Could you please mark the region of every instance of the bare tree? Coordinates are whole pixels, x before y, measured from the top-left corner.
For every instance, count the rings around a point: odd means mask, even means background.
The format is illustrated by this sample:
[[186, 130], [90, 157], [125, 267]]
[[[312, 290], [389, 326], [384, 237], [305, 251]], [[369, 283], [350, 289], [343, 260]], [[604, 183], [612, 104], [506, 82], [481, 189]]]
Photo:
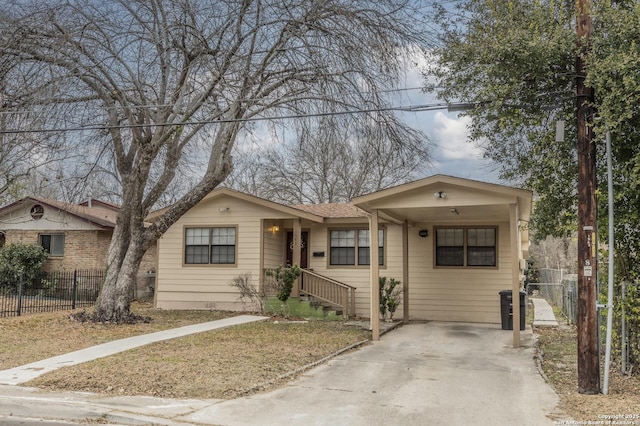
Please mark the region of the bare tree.
[[273, 131], [273, 137], [277, 142], [246, 158], [245, 166], [235, 171], [225, 183], [234, 188], [286, 204], [347, 202], [358, 196], [412, 180], [430, 160], [426, 135], [404, 126], [389, 112], [378, 112], [368, 116], [366, 121], [349, 115], [324, 116], [318, 120], [299, 120], [292, 129], [284, 129], [279, 133]]
[[29, 99], [18, 97], [8, 90], [5, 77], [11, 70], [10, 65], [2, 61], [0, 65], [0, 204], [24, 195], [23, 189], [30, 187], [32, 182], [45, 179], [40, 175], [41, 169], [53, 163], [56, 159], [64, 157], [64, 144], [58, 135], [39, 135], [28, 133], [9, 133], [6, 129], [27, 128], [39, 127], [45, 121], [45, 117], [51, 113], [50, 108], [43, 108], [27, 111], [23, 109], [25, 103], [29, 103]]
[[[7, 76], [16, 91], [48, 93], [52, 96], [33, 99], [33, 104], [54, 104], [65, 112], [46, 124], [69, 130], [82, 129], [74, 135], [87, 146], [87, 155], [98, 157], [107, 145], [121, 187], [121, 205], [108, 256], [106, 281], [96, 306], [96, 320], [119, 321], [129, 317], [130, 293], [143, 254], [177, 219], [223, 181], [231, 171], [233, 146], [248, 120], [284, 115], [308, 115], [331, 104], [347, 109], [374, 109], [382, 106], [375, 93], [393, 83], [400, 70], [405, 46], [422, 46], [427, 39], [421, 34], [420, 9], [411, 10], [413, 2], [389, 0], [353, 2], [349, 0], [199, 0], [114, 0], [106, 2], [90, 2], [79, 0], [26, 0], [0, 10], [0, 37], [9, 41], [1, 53], [3, 60], [15, 64]], [[190, 188], [148, 228], [143, 221], [172, 184], [188, 152], [199, 152], [205, 166]]]
[[577, 237], [556, 237], [548, 236], [543, 240], [538, 241], [531, 245], [531, 257], [535, 262], [538, 268], [558, 269], [562, 269], [569, 273], [577, 273]]

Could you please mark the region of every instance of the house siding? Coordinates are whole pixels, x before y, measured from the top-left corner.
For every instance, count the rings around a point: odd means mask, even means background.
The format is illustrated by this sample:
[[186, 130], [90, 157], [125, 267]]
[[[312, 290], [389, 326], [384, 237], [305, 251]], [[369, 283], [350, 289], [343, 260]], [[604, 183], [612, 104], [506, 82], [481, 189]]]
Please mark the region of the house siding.
[[446, 321], [460, 321], [494, 323], [500, 323], [500, 306], [499, 291], [512, 288], [511, 273], [512, 261], [510, 257], [510, 229], [508, 221], [482, 225], [498, 225], [498, 268], [435, 268], [433, 264], [434, 236], [433, 227], [439, 224], [422, 224], [423, 228], [429, 229], [430, 235], [426, 238], [420, 238], [416, 232], [409, 232], [409, 287], [410, 297], [409, 314], [411, 319]]
[[[293, 226], [290, 219], [263, 219], [283, 214], [230, 197], [197, 206], [175, 224], [160, 240], [158, 278], [156, 303], [159, 308], [243, 310], [237, 291], [229, 285], [233, 278], [243, 273], [250, 273], [257, 287], [262, 276], [260, 257], [261, 246], [264, 251], [262, 268], [273, 268], [285, 263], [285, 232]], [[433, 264], [433, 243], [434, 227], [443, 224], [431, 223], [414, 224], [409, 230], [409, 314], [411, 319], [495, 323], [500, 323], [500, 291], [511, 288], [510, 228], [508, 222], [491, 223], [467, 223], [463, 225], [498, 226], [498, 268], [435, 268]], [[368, 267], [339, 267], [329, 265], [329, 231], [333, 229], [367, 228], [368, 223], [342, 224], [313, 224], [304, 222], [302, 228], [309, 231], [309, 268], [318, 273], [356, 288], [356, 315], [366, 317], [370, 316], [370, 271]], [[237, 226], [237, 265], [231, 267], [183, 265], [184, 228], [190, 226]], [[402, 227], [394, 224], [383, 224], [385, 231], [385, 264], [380, 270], [380, 276], [402, 280]], [[426, 239], [418, 236], [418, 229], [428, 229], [430, 234]], [[233, 214], [225, 214], [218, 211], [221, 206], [228, 207]], [[324, 257], [313, 257], [313, 252], [324, 252]], [[273, 233], [271, 228], [275, 223], [281, 228]], [[396, 316], [404, 309], [400, 304]]]
[[[330, 252], [329, 241], [329, 231], [339, 229], [368, 228], [368, 221], [357, 224], [341, 225], [315, 225], [311, 227], [310, 241], [311, 240], [310, 250], [311, 256], [314, 251], [324, 251], [325, 256], [320, 258], [310, 257], [310, 268], [317, 273], [331, 278], [356, 288], [355, 294], [356, 302], [356, 315], [366, 317], [370, 316], [370, 267], [333, 266], [329, 265], [329, 256]], [[380, 276], [384, 276], [402, 281], [402, 234], [400, 225], [383, 225], [385, 232], [385, 265], [380, 268]], [[397, 312], [401, 312], [403, 306], [400, 306]]]
[[[261, 260], [263, 243], [270, 253], [280, 253], [278, 262], [278, 255], [271, 254], [264, 260], [264, 267], [274, 267], [283, 262], [282, 226], [275, 235], [267, 231], [271, 223], [263, 225], [263, 217], [272, 217], [276, 221], [287, 219], [287, 215], [261, 206], [228, 196], [222, 196], [209, 200], [205, 200], [194, 207], [174, 224], [159, 240], [157, 281], [156, 288], [156, 305], [161, 308], [172, 309], [203, 309], [242, 310], [243, 306], [239, 299], [239, 292], [229, 285], [234, 278], [245, 273], [251, 274], [254, 286], [258, 286], [262, 277]], [[224, 265], [183, 265], [184, 253], [184, 228], [199, 226], [205, 227], [218, 226], [237, 226], [236, 243], [236, 264], [232, 266]]]

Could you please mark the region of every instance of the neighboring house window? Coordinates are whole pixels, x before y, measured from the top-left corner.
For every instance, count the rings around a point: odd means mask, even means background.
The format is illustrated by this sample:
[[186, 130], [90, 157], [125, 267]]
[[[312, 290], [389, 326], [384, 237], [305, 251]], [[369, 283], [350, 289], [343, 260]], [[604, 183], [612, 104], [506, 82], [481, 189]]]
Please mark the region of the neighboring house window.
[[213, 227], [211, 228], [187, 228], [185, 235], [185, 264], [236, 264], [236, 227]]
[[436, 228], [436, 266], [475, 267], [493, 267], [497, 266], [497, 227], [460, 227], [458, 228]]
[[[330, 265], [360, 265], [365, 266], [370, 264], [370, 237], [369, 230], [361, 229], [351, 229], [347, 230], [332, 230], [330, 233]], [[384, 265], [384, 231], [379, 229], [379, 265]]]
[[52, 257], [64, 255], [64, 234], [39, 234], [39, 243], [43, 248], [45, 252], [49, 253]]

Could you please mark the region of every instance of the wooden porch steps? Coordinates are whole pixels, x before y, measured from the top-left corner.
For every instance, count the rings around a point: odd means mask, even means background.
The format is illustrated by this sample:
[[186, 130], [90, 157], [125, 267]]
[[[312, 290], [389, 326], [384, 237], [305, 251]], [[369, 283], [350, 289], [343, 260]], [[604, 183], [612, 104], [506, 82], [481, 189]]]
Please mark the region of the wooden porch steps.
[[349, 285], [319, 274], [307, 269], [302, 269], [300, 295], [308, 297], [311, 301], [329, 309], [335, 310], [337, 315], [342, 315], [345, 319], [355, 315], [355, 287]]
[[343, 316], [343, 308], [325, 301], [319, 300], [314, 299], [311, 295], [301, 294], [299, 298], [300, 302], [308, 302], [312, 308], [321, 308], [326, 316]]

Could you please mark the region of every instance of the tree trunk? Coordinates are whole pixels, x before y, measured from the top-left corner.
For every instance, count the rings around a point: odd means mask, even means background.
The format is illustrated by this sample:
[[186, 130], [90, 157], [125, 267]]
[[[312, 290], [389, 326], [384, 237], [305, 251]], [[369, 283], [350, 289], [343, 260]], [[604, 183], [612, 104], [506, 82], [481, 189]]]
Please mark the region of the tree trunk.
[[127, 239], [122, 241], [115, 237], [119, 232], [114, 231], [114, 237], [108, 254], [107, 269], [105, 280], [102, 290], [96, 304], [94, 320], [98, 322], [128, 322], [132, 319], [130, 308], [137, 279], [138, 270], [145, 251], [144, 246], [140, 244], [140, 238]]

